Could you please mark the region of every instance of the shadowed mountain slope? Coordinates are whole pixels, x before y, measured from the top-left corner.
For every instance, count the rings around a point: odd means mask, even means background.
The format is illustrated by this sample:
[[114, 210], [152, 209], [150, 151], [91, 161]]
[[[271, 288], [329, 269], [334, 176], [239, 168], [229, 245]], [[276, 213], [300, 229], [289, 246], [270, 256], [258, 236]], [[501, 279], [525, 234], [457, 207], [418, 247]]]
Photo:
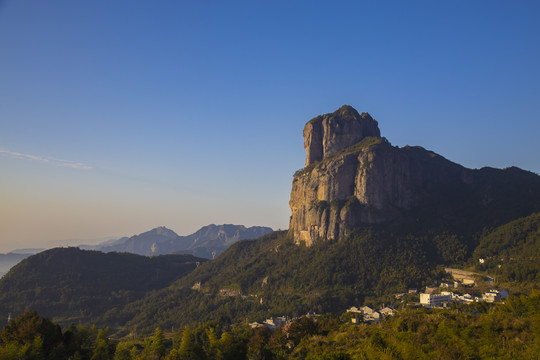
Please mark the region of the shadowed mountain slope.
[[152, 257], [151, 258], [127, 253], [104, 253], [73, 248], [55, 248], [32, 256], [22, 261], [10, 270], [0, 281], [0, 313], [20, 314], [26, 309], [36, 310], [44, 316], [51, 317], [63, 322], [93, 321], [97, 318], [107, 318], [106, 312], [117, 307], [122, 307], [127, 303], [138, 299], [151, 291], [165, 287], [196, 268], [197, 262], [201, 263], [206, 260], [189, 255], [171, 255]]

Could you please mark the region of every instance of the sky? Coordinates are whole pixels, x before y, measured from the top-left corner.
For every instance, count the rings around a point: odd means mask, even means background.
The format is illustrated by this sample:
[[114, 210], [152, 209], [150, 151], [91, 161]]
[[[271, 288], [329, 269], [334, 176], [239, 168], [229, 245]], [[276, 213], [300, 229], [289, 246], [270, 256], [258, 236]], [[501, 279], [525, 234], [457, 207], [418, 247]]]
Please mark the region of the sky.
[[468, 168], [515, 166], [540, 173], [540, 1], [282, 1], [251, 1], [0, 0], [0, 253], [24, 247], [46, 247], [134, 235], [163, 225], [185, 236], [205, 225], [229, 223], [287, 229], [290, 213], [288, 205], [293, 173], [304, 166], [303, 127], [309, 119], [348, 104], [378, 120], [382, 135], [396, 146], [420, 145]]

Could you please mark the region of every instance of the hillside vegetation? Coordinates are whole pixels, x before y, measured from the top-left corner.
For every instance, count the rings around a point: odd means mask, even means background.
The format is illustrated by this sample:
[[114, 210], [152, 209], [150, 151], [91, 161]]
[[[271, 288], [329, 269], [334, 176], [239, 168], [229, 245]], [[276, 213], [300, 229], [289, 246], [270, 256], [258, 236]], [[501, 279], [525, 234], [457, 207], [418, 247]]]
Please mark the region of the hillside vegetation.
[[[465, 266], [475, 263], [479, 270], [491, 274], [508, 289], [524, 293], [539, 286], [538, 275], [539, 213], [491, 229], [478, 228], [477, 232], [450, 232], [444, 227], [427, 226], [404, 220], [382, 225], [373, 225], [358, 229], [345, 239], [335, 242], [318, 242], [310, 247], [295, 245], [287, 232], [274, 232], [258, 239], [237, 242], [215, 260], [208, 261], [190, 256], [160, 256], [151, 258], [129, 254], [110, 253], [106, 254], [72, 248], [47, 251], [23, 261], [0, 281], [0, 312], [18, 314], [28, 308], [66, 324], [79, 321], [115, 326], [123, 335], [133, 331], [149, 333], [159, 326], [165, 329], [177, 328], [200, 321], [218, 321], [222, 323], [233, 323], [241, 321], [259, 321], [269, 316], [295, 316], [311, 312], [336, 314], [353, 305], [393, 303], [395, 293], [406, 292], [408, 288], [422, 288], [446, 277], [440, 265]], [[485, 264], [478, 264], [478, 258], [486, 258]], [[197, 260], [202, 265], [196, 268]]]
[[527, 285], [540, 284], [540, 212], [527, 217], [518, 219], [498, 228], [492, 232], [482, 237], [478, 246], [475, 250], [473, 258], [476, 260], [483, 259], [484, 264], [476, 263], [477, 269], [487, 271], [497, 277], [498, 281], [509, 283], [515, 282]]
[[386, 319], [380, 324], [352, 324], [347, 316], [335, 316], [328, 314], [314, 318], [305, 316], [294, 320], [285, 328], [279, 328], [273, 332], [266, 328], [250, 329], [245, 323], [228, 326], [218, 322], [205, 322], [166, 333], [158, 328], [154, 330], [153, 335], [141, 338], [128, 338], [120, 341], [111, 339], [107, 328], [98, 330], [94, 327], [69, 326], [66, 330], [33, 312], [27, 312], [16, 318], [0, 332], [0, 360], [38, 359], [76, 359], [153, 360], [157, 359], [174, 360], [242, 360], [253, 359], [270, 360], [303, 359], [326, 360], [379, 359], [537, 359], [540, 352], [540, 333], [537, 328], [540, 321], [540, 293], [534, 290], [530, 296], [515, 297], [504, 304], [483, 305], [479, 304], [461, 305], [452, 309], [402, 309], [394, 316]]
[[143, 297], [147, 293], [167, 286], [196, 267], [196, 263], [207, 260], [187, 255], [170, 255], [154, 257], [148, 257], [124, 253], [103, 253], [96, 251], [88, 251], [75, 248], [57, 248], [40, 253], [24, 260], [14, 267], [0, 281], [0, 314], [20, 314], [27, 309], [35, 310], [44, 316], [51, 317], [63, 323], [94, 322], [99, 318], [106, 322], [107, 312]]
[[[295, 245], [286, 232], [275, 232], [255, 240], [237, 242], [215, 260], [206, 263], [171, 285], [130, 304], [124, 308], [110, 313], [110, 318], [132, 330], [150, 332], [156, 325], [166, 328], [177, 327], [196, 322], [213, 320], [230, 323], [247, 320], [252, 321], [261, 320], [269, 316], [296, 316], [310, 312], [323, 313], [329, 312], [338, 313], [351, 306], [365, 303], [378, 304], [395, 302], [394, 294], [404, 292], [409, 288], [422, 288], [446, 277], [439, 265], [451, 265], [461, 267], [475, 261], [475, 256], [495, 236], [510, 226], [521, 231], [531, 244], [538, 244], [537, 227], [531, 229], [530, 222], [538, 216], [534, 216], [490, 230], [485, 229], [472, 235], [465, 232], [451, 233], [445, 230], [435, 234], [433, 228], [412, 227], [407, 223], [398, 223], [360, 228], [347, 238], [337, 242], [319, 242], [310, 247]], [[505, 284], [507, 288], [517, 291], [539, 287], [536, 269], [534, 275]]]

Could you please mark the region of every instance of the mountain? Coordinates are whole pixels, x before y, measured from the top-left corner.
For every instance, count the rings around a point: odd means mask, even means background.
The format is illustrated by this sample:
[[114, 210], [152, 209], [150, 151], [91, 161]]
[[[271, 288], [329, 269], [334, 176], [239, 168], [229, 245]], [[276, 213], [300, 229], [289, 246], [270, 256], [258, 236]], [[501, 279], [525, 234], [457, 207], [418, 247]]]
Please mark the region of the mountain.
[[173, 231], [164, 227], [159, 227], [144, 233], [127, 238], [127, 237], [101, 244], [97, 246], [87, 247], [85, 248], [107, 252], [126, 252], [144, 255], [159, 255], [176, 253], [191, 254], [202, 257], [211, 258], [220, 253], [233, 243], [240, 240], [252, 238], [257, 238], [272, 231], [272, 229], [267, 227], [255, 226], [248, 228], [242, 225], [234, 225], [230, 224], [218, 225], [211, 224], [200, 229], [196, 232], [190, 235], [184, 236], [179, 236]]
[[26, 258], [10, 270], [0, 281], [0, 314], [21, 314], [26, 309], [36, 310], [44, 316], [51, 317], [65, 323], [82, 321], [89, 322], [99, 318], [107, 320], [107, 312], [142, 297], [147, 293], [167, 286], [177, 279], [190, 272], [206, 260], [189, 255], [169, 255], [149, 257], [125, 253], [105, 253], [74, 248], [54, 248]]
[[168, 242], [178, 238], [179, 236], [173, 231], [162, 226], [161, 226], [148, 231], [128, 238], [124, 237], [115, 241], [110, 241], [103, 245], [97, 245], [96, 250], [107, 252], [125, 252], [142, 255], [158, 255], [163, 253], [158, 251], [159, 244]]
[[[255, 320], [274, 315], [297, 315], [308, 311], [325, 312], [339, 312], [354, 304], [394, 301], [393, 293], [406, 291], [408, 287], [420, 288], [446, 276], [438, 266], [449, 265], [463, 266], [474, 261], [475, 248], [481, 249], [514, 221], [525, 218], [540, 211], [540, 176], [514, 167], [503, 169], [484, 168], [479, 170], [467, 169], [419, 146], [394, 147], [380, 135], [377, 122], [367, 113], [360, 114], [348, 105], [332, 113], [319, 116], [307, 123], [304, 132], [306, 152], [306, 167], [294, 174], [290, 204], [292, 215], [288, 233], [275, 232], [254, 240], [235, 243], [214, 261], [208, 262], [174, 284], [129, 305], [110, 317], [127, 320], [127, 327], [150, 331], [149, 317], [165, 327], [184, 325], [196, 321], [225, 319], [229, 321]], [[538, 244], [539, 240], [534, 227], [525, 226], [520, 229], [527, 244]], [[530, 224], [530, 220], [523, 220], [517, 224]], [[170, 306], [181, 298], [181, 304]], [[536, 279], [537, 272], [528, 278]], [[505, 246], [510, 246], [509, 236]]]
[[[152, 283], [151, 270], [137, 273], [132, 268], [130, 278], [115, 278], [115, 272], [126, 273], [123, 268], [107, 260], [88, 278], [78, 279], [85, 263], [74, 256], [52, 258], [51, 269], [73, 261], [72, 268], [48, 272], [49, 262], [26, 259], [0, 281], [0, 294], [13, 293], [18, 297], [4, 295], [0, 300], [0, 312], [10, 310], [4, 305], [27, 304], [48, 309], [50, 316], [72, 317], [102, 324], [117, 325], [120, 333], [150, 333], [156, 328], [176, 328], [208, 320], [230, 323], [261, 320], [269, 316], [293, 316], [315, 311], [340, 313], [352, 305], [392, 303], [396, 292], [406, 292], [409, 287], [421, 288], [447, 276], [441, 265], [461, 266], [478, 264], [481, 256], [487, 269], [500, 269], [502, 278], [516, 290], [515, 281], [525, 288], [538, 287], [538, 215], [540, 211], [540, 176], [515, 168], [474, 170], [465, 168], [421, 147], [395, 147], [379, 135], [377, 122], [367, 113], [360, 114], [346, 105], [333, 113], [322, 115], [308, 123], [304, 132], [307, 152], [306, 167], [294, 175], [290, 203], [292, 214], [289, 230], [269, 233], [253, 240], [238, 241], [244, 233], [233, 226], [209, 226], [190, 236], [178, 237], [163, 229], [143, 234], [138, 238], [157, 253], [173, 246], [194, 250], [233, 243], [218, 257], [163, 283], [144, 294], [146, 286], [116, 290], [103, 278], [113, 274], [114, 284], [122, 289], [140, 280]], [[97, 289], [106, 289], [96, 298], [88, 297]], [[47, 303], [38, 301], [42, 293], [46, 295]], [[51, 286], [44, 289], [41, 285], [45, 280]], [[115, 257], [136, 255], [112, 253]], [[125, 239], [114, 245], [123, 246]], [[72, 286], [77, 294], [69, 291]]]
[[320, 242], [310, 247], [296, 246], [286, 231], [274, 232], [255, 240], [238, 241], [217, 258], [202, 265], [191, 273], [171, 285], [111, 313], [110, 318], [119, 323], [126, 321], [127, 328], [139, 332], [150, 332], [157, 324], [162, 328], [181, 327], [191, 323], [212, 320], [234, 323], [240, 321], [256, 321], [271, 316], [295, 316], [311, 312], [321, 313], [342, 311], [351, 305], [394, 293], [406, 291], [408, 287], [422, 287], [438, 277], [435, 259], [429, 261], [431, 248], [422, 236], [402, 235], [395, 231], [379, 228], [371, 228], [339, 242]]
[[176, 253], [188, 253], [202, 257], [211, 258], [218, 255], [234, 243], [240, 240], [249, 239], [255, 239], [273, 231], [270, 227], [255, 226], [247, 228], [242, 225], [230, 225], [232, 224], [217, 225], [211, 224], [200, 229], [193, 234], [184, 237], [180, 237], [171, 243], [170, 251], [176, 248], [184, 248], [181, 250], [175, 250]]
[[20, 249], [16, 249], [10, 252], [12, 254], [24, 254], [33, 255], [45, 250], [44, 248], [24, 248]]
[[369, 224], [383, 223], [399, 218], [407, 217], [411, 220], [450, 229], [480, 223], [484, 226], [497, 226], [511, 220], [540, 210], [540, 176], [514, 167], [502, 170], [490, 168], [471, 170], [450, 161], [435, 153], [418, 146], [395, 147], [379, 135], [378, 123], [367, 113], [360, 114], [353, 108], [346, 105], [332, 113], [319, 116], [309, 121], [304, 128], [306, 167], [294, 174], [290, 202], [292, 215], [289, 228], [296, 242], [305, 242], [308, 246], [319, 240], [336, 240], [344, 238], [356, 228]]

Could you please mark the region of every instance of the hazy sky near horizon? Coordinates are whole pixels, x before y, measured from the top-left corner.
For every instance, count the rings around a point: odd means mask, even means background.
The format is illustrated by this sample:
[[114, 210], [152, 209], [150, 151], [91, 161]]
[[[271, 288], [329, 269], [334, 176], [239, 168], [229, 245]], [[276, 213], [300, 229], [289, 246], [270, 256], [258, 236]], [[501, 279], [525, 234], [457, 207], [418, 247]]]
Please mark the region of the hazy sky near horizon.
[[540, 173], [540, 3], [536, 1], [406, 1], [146, 1], [0, 0], [0, 253], [23, 247], [50, 247], [57, 240], [129, 236], [163, 225], [184, 236], [209, 223], [229, 223], [287, 228], [290, 214], [288, 203], [293, 172], [303, 167], [305, 157], [302, 134], [303, 124], [316, 115], [331, 112], [346, 103], [369, 113], [378, 121], [381, 132], [393, 145], [421, 145], [469, 168], [514, 166]]

